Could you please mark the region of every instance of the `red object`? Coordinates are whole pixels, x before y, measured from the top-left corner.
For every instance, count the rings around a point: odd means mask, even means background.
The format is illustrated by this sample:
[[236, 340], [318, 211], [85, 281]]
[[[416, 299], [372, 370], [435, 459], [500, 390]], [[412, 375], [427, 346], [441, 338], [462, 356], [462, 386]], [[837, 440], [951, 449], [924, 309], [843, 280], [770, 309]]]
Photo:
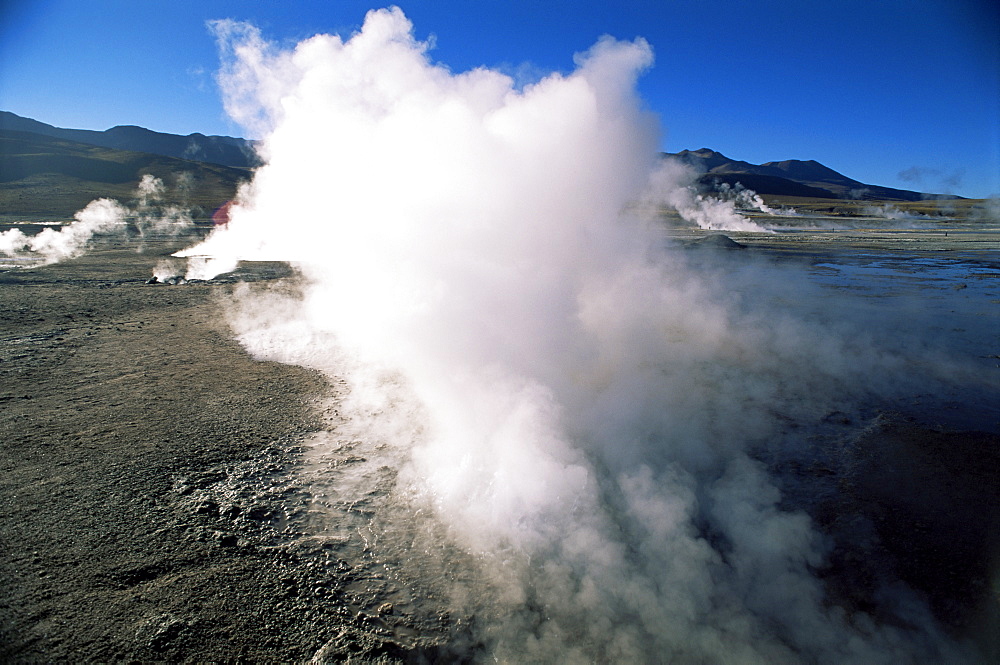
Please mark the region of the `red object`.
[[230, 208], [234, 205], [234, 201], [230, 200], [217, 209], [213, 214], [212, 219], [213, 224], [217, 226], [227, 226], [230, 220]]

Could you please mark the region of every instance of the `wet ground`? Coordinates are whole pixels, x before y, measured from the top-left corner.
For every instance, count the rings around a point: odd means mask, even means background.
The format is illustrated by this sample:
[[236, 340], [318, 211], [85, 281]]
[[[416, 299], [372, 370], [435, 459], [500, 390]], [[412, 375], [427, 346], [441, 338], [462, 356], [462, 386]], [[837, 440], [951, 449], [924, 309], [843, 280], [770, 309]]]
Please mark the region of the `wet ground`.
[[824, 531], [838, 541], [827, 572], [828, 590], [844, 606], [872, 607], [865, 590], [894, 575], [918, 591], [944, 623], [980, 642], [982, 662], [1000, 662], [1000, 460], [1000, 225], [947, 221], [906, 229], [888, 227], [887, 221], [816, 218], [811, 220], [774, 220], [777, 233], [725, 233], [736, 245], [725, 243], [700, 230], [673, 228], [666, 233], [670, 242], [692, 249], [709, 248], [709, 256], [724, 255], [735, 289], [747, 291], [763, 287], [754, 277], [762, 258], [783, 277], [765, 283], [774, 301], [787, 304], [802, 316], [835, 325], [846, 320], [884, 348], [898, 349], [915, 362], [955, 362], [965, 373], [942, 384], [915, 387], [905, 400], [883, 404], [862, 416], [833, 412], [825, 418], [831, 429], [813, 434], [813, 445], [802, 456], [768, 457], [789, 507], [805, 507]]
[[[835, 305], [844, 308], [838, 315], [861, 322], [869, 333], [889, 347], [923, 349], [929, 354], [947, 355], [969, 363], [980, 375], [996, 378], [1000, 371], [1000, 225], [947, 222], [916, 229], [885, 228], [885, 220], [871, 228], [862, 224], [879, 220], [850, 220], [858, 227], [833, 231], [812, 229], [785, 222], [772, 234], [740, 233], [727, 234], [750, 250], [747, 254], [755, 260], [765, 257], [774, 265], [790, 267], [789, 280], [805, 280], [819, 289], [809, 292], [813, 305], [801, 298], [792, 307], [810, 317]], [[997, 395], [972, 393], [915, 409], [913, 415], [924, 415], [926, 424], [961, 429], [977, 429], [1000, 433], [1000, 399]], [[845, 220], [815, 218], [813, 224], [845, 224]], [[689, 231], [673, 231], [670, 236], [686, 243]]]
[[[384, 452], [337, 434], [339, 384], [311, 370], [251, 359], [233, 338], [221, 305], [237, 281], [286, 282], [295, 278], [284, 264], [246, 264], [224, 279], [178, 286], [146, 283], [157, 264], [179, 246], [177, 242], [149, 243], [141, 254], [134, 243], [106, 242], [80, 259], [35, 268], [7, 267], [0, 274], [0, 579], [0, 659], [7, 662], [134, 661], [403, 662], [452, 662], [476, 656], [477, 646], [467, 642], [469, 616], [452, 614], [434, 579], [416, 579], [397, 553], [435, 549], [436, 571], [446, 577], [462, 576], [461, 556], [382, 508], [396, 478]], [[923, 595], [952, 634], [977, 641], [985, 662], [1000, 662], [1000, 540], [1000, 402], [983, 395], [931, 395], [892, 412], [871, 413], [863, 424], [829, 416], [837, 453], [771, 460], [791, 506], [807, 507], [817, 524], [840, 541], [825, 572], [832, 601], [867, 612], [875, 606], [869, 592], [884, 577], [900, 577]], [[777, 234], [728, 234], [745, 247], [729, 264], [785, 263], [822, 293], [849, 293], [853, 315], [869, 317], [880, 335], [896, 329], [902, 341], [930, 339], [943, 354], [961, 353], [980, 373], [1000, 372], [1000, 240], [993, 230], [811, 230], [788, 228]], [[670, 242], [682, 243], [706, 237], [700, 230], [673, 229]], [[821, 297], [811, 307], [824, 313]]]

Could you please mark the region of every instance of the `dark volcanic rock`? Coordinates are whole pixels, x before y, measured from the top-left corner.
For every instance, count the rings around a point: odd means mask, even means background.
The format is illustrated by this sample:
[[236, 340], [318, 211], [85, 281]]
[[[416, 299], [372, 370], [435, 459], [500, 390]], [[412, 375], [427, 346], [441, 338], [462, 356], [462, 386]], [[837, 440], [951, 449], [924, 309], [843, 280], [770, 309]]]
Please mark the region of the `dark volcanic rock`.
[[724, 249], [728, 250], [739, 249], [746, 249], [746, 245], [740, 243], [723, 234], [719, 233], [709, 235], [699, 239], [688, 242], [685, 247], [696, 249]]

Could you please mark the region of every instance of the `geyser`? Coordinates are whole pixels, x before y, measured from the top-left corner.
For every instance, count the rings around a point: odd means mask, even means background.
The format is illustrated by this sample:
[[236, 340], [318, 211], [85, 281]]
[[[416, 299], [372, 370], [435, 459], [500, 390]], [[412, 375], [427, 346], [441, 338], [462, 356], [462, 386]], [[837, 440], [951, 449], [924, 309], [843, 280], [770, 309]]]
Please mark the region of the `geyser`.
[[[371, 12], [353, 36], [317, 35], [286, 51], [267, 43], [251, 25], [216, 23], [224, 60], [221, 80], [229, 113], [253, 131], [263, 131], [262, 165], [230, 211], [230, 223], [185, 253], [232, 266], [239, 259], [290, 260], [301, 276], [298, 292], [242, 287], [232, 308], [233, 327], [245, 345], [260, 357], [307, 364], [346, 380], [349, 391], [329, 440], [369, 441], [367, 452], [396, 476], [387, 502], [398, 515], [428, 515], [451, 545], [473, 555], [451, 594], [459, 612], [474, 607], [480, 658], [504, 662], [871, 663], [961, 660], [959, 647], [941, 636], [919, 602], [884, 600], [885, 623], [829, 602], [815, 571], [823, 566], [828, 544], [804, 513], [784, 509], [773, 477], [748, 451], [791, 443], [788, 422], [810, 423], [867, 395], [892, 392], [905, 361], [878, 351], [861, 336], [841, 336], [843, 322], [815, 326], [776, 309], [760, 310], [712, 280], [725, 273], [688, 271], [679, 252], [668, 253], [645, 211], [671, 201], [694, 206], [683, 179], [659, 168], [657, 124], [636, 96], [634, 81], [653, 61], [648, 43], [603, 38], [576, 59], [576, 69], [518, 89], [506, 75], [484, 68], [457, 73], [431, 61], [402, 12], [396, 8]], [[384, 552], [416, 571], [427, 550]]]

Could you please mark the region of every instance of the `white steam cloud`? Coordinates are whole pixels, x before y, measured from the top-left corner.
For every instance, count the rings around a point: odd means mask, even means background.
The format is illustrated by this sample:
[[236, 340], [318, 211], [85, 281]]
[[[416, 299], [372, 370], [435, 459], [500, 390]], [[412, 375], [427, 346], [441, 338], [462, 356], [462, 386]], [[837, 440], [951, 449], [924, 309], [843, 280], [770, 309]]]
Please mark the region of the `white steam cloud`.
[[761, 196], [738, 182], [732, 186], [727, 183], [720, 183], [716, 189], [720, 199], [733, 201], [737, 209], [748, 210], [755, 210], [765, 214], [779, 216], [797, 216], [798, 214], [794, 208], [773, 208], [767, 205]]
[[[74, 214], [75, 221], [58, 229], [47, 227], [35, 235], [27, 235], [17, 227], [0, 233], [0, 256], [28, 260], [34, 263], [49, 264], [81, 256], [95, 236], [126, 235], [130, 222], [143, 239], [150, 234], [175, 236], [194, 224], [189, 213], [184, 207], [161, 205], [165, 187], [161, 179], [146, 173], [140, 180], [136, 193], [137, 204], [135, 208], [127, 207], [115, 200], [106, 198], [93, 200], [83, 209]], [[179, 187], [183, 190], [190, 178], [183, 175], [179, 177]]]
[[[858, 336], [837, 336], [838, 321], [817, 327], [754, 306], [685, 269], [682, 257], [665, 253], [654, 223], [641, 212], [664, 202], [705, 228], [762, 229], [734, 212], [732, 201], [701, 200], [687, 187], [689, 175], [668, 164], [658, 168], [656, 123], [636, 98], [635, 78], [653, 62], [649, 44], [603, 38], [576, 59], [576, 69], [518, 89], [509, 76], [483, 68], [457, 74], [431, 62], [402, 11], [370, 11], [361, 30], [350, 38], [319, 34], [286, 51], [267, 43], [251, 25], [216, 23], [225, 63], [221, 80], [232, 117], [267, 135], [260, 146], [265, 162], [239, 196], [229, 224], [183, 255], [229, 267], [241, 259], [290, 260], [303, 278], [298, 293], [243, 286], [233, 309], [233, 324], [242, 342], [257, 356], [309, 365], [346, 379], [351, 393], [338, 407], [345, 422], [329, 434], [331, 441], [369, 441], [370, 454], [397, 472], [392, 510], [430, 513], [448, 539], [482, 563], [452, 591], [456, 605], [478, 607], [475, 639], [499, 662], [894, 663], [959, 657], [918, 606], [894, 626], [830, 605], [813, 570], [823, 564], [826, 544], [804, 513], [783, 511], [779, 490], [748, 449], [782, 441], [782, 422], [817, 420], [860, 390], [862, 366], [891, 377], [901, 361], [875, 352]], [[411, 563], [423, 555], [416, 547], [398, 556]], [[889, 379], [865, 390], [892, 390]]]
[[865, 215], [898, 222], [916, 220], [931, 220], [934, 218], [927, 215], [905, 211], [891, 204], [884, 204], [877, 206], [873, 205], [865, 206], [862, 210], [862, 214]]
[[82, 255], [94, 235], [123, 231], [126, 226], [127, 209], [116, 201], [109, 199], [98, 199], [90, 202], [84, 209], [74, 213], [75, 221], [57, 230], [48, 227], [34, 235], [27, 235], [17, 228], [0, 233], [0, 254], [12, 258], [29, 258], [40, 259], [42, 263], [54, 263]]
[[678, 212], [681, 218], [705, 230], [759, 232], [766, 233], [770, 231], [738, 212], [736, 204], [745, 202], [737, 197], [728, 196], [714, 197], [699, 193], [696, 182], [699, 174], [696, 170], [678, 160], [666, 159], [651, 177], [652, 188], [651, 193], [654, 201], [660, 201]]
[[[130, 217], [140, 235], [144, 237], [148, 234], [165, 235], [176, 235], [191, 227], [193, 222], [188, 209], [181, 206], [162, 204], [166, 188], [162, 180], [150, 174], [145, 174], [140, 181], [136, 194], [138, 206], [130, 211]], [[177, 190], [185, 198], [191, 186], [191, 177], [189, 173], [182, 173], [177, 176]]]

